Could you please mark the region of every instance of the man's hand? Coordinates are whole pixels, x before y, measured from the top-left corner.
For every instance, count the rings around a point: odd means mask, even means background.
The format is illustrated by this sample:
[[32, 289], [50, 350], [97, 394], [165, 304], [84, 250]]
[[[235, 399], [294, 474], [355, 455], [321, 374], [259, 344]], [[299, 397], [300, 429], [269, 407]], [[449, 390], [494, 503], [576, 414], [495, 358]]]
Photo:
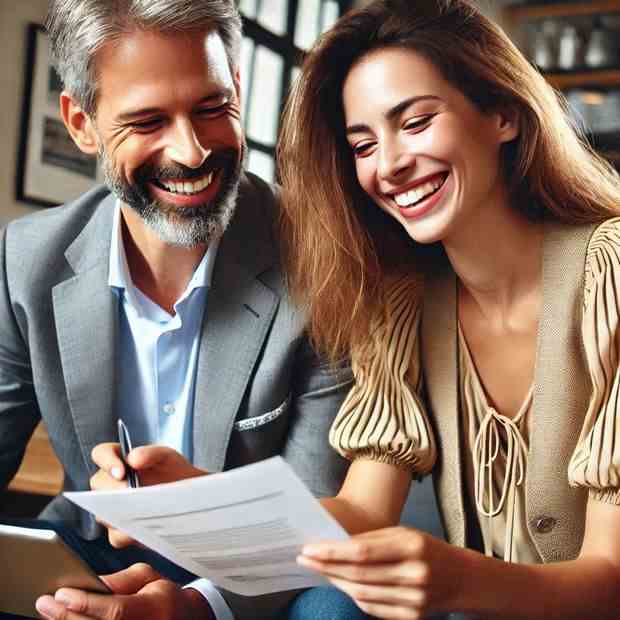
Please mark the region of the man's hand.
[[47, 620], [191, 620], [216, 620], [208, 603], [199, 592], [190, 588], [182, 589], [174, 583], [161, 577], [156, 571], [146, 564], [136, 564], [126, 570], [101, 577], [113, 594], [96, 594], [70, 588], [63, 588], [57, 591], [54, 596], [47, 595], [39, 598], [36, 603], [36, 609], [42, 617]]
[[[135, 448], [127, 456], [128, 463], [137, 473], [141, 486], [149, 486], [154, 484], [170, 482], [205, 475], [209, 472], [196, 468], [179, 453], [168, 447], [154, 445]], [[125, 467], [121, 456], [120, 445], [116, 443], [104, 443], [96, 446], [93, 450], [91, 456], [95, 464], [101, 469], [91, 477], [90, 482], [91, 490], [110, 490], [127, 487]], [[133, 544], [133, 540], [121, 532], [103, 523], [108, 529], [108, 538], [113, 547], [120, 548]]]

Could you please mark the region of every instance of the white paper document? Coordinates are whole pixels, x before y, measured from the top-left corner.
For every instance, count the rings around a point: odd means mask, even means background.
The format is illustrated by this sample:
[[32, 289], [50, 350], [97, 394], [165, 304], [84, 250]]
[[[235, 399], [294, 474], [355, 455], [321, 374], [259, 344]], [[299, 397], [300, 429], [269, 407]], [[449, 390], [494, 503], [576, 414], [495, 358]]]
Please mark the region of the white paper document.
[[323, 579], [296, 564], [295, 559], [303, 544], [325, 540], [340, 540], [348, 538], [348, 534], [321, 505], [281, 456], [225, 472], [172, 483], [134, 489], [64, 493], [67, 498], [133, 538], [195, 574], [209, 579], [219, 586], [236, 593], [249, 596], [322, 584]]

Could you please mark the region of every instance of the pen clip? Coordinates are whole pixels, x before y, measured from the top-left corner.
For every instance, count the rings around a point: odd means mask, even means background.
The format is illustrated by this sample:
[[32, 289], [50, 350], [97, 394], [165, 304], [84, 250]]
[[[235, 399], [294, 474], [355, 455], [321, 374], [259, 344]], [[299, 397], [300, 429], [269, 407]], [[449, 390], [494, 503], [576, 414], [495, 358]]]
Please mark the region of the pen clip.
[[126, 473], [126, 478], [130, 488], [137, 488], [140, 486], [138, 476], [136, 472], [127, 462], [127, 456], [132, 449], [131, 439], [127, 428], [123, 421], [119, 418], [117, 423], [118, 429], [118, 436], [121, 450], [121, 454]]

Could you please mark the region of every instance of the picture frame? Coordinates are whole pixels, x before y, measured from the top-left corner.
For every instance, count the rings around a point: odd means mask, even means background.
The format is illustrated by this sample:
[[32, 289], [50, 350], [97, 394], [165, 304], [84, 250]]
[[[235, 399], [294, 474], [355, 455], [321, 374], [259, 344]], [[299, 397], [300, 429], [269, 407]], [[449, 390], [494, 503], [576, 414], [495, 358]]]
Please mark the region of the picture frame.
[[27, 49], [24, 73], [25, 77], [16, 178], [16, 199], [21, 202], [42, 207], [49, 207], [68, 202], [76, 198], [103, 179], [95, 158], [81, 152], [68, 134], [61, 117], [59, 99], [62, 88], [61, 81], [52, 65], [48, 35], [40, 24], [30, 23], [27, 28]]

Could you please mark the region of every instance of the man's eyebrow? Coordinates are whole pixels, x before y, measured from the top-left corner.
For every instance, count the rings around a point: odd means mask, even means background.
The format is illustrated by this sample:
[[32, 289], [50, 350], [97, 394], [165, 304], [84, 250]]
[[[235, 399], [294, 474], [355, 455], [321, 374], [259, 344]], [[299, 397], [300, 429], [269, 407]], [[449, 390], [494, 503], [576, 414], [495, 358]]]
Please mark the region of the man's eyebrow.
[[[121, 123], [130, 122], [138, 118], [155, 114], [161, 113], [163, 109], [156, 107], [146, 107], [133, 110], [129, 110], [118, 115], [116, 120]], [[224, 88], [203, 98], [197, 102], [196, 107], [215, 102], [224, 99], [228, 100], [232, 98], [234, 92], [232, 88]]]
[[[432, 95], [422, 95], [418, 96], [414, 96], [406, 99], [400, 102], [385, 112], [383, 117], [387, 120], [390, 121], [399, 115], [406, 109], [412, 105], [421, 101], [428, 100], [440, 100], [440, 97]], [[349, 126], [346, 129], [346, 134], [349, 135], [355, 133], [362, 133], [368, 131], [371, 128], [367, 125], [362, 123]]]

